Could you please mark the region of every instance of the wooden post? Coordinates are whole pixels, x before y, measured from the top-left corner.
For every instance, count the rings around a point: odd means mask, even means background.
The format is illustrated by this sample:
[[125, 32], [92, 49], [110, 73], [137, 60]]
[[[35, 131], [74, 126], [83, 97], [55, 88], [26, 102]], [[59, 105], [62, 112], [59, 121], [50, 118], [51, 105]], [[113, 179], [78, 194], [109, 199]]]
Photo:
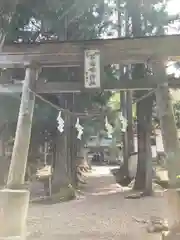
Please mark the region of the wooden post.
[[20, 185], [24, 184], [24, 180], [26, 169], [27, 160], [30, 140], [31, 134], [31, 130], [33, 114], [35, 102], [35, 96], [30, 90], [34, 90], [35, 84], [38, 76], [38, 72], [36, 66], [30, 65], [29, 64], [26, 68], [25, 80], [24, 81], [23, 87], [20, 107], [18, 120], [15, 139], [12, 156], [9, 172], [7, 184], [8, 189], [9, 188], [13, 188], [17, 189], [21, 186]]
[[167, 166], [168, 170], [170, 187], [175, 188], [180, 187], [180, 179], [176, 177], [180, 175], [180, 162], [179, 158], [180, 154], [180, 150], [177, 130], [171, 100], [169, 89], [167, 81], [163, 80], [167, 78], [165, 71], [165, 67], [161, 65], [157, 65], [157, 67], [153, 69], [155, 70], [156, 75], [159, 80], [158, 86], [156, 92], [156, 98], [161, 128], [164, 148], [167, 155]]
[[0, 218], [0, 238], [12, 238], [25, 239], [26, 229], [26, 224], [27, 212], [29, 201], [29, 191], [20, 189], [23, 187], [25, 176], [27, 161], [30, 139], [31, 133], [31, 129], [35, 100], [35, 96], [30, 90], [34, 90], [36, 80], [38, 75], [37, 68], [32, 65], [28, 65], [26, 69], [26, 73], [24, 82], [20, 107], [18, 120], [15, 139], [11, 162], [10, 166], [8, 179], [7, 184], [8, 188], [0, 191], [0, 199], [1, 197], [0, 206], [1, 211]]
[[156, 92], [156, 99], [158, 110], [159, 115], [162, 134], [164, 147], [167, 158], [167, 166], [169, 178], [170, 189], [166, 192], [170, 208], [172, 211], [175, 223], [174, 224], [167, 239], [175, 239], [180, 233], [180, 196], [179, 194], [180, 180], [178, 176], [180, 175], [180, 150], [177, 130], [171, 100], [168, 85], [165, 81], [167, 77], [165, 72], [165, 68], [162, 64], [154, 65], [153, 70], [157, 76], [159, 80], [158, 86]]

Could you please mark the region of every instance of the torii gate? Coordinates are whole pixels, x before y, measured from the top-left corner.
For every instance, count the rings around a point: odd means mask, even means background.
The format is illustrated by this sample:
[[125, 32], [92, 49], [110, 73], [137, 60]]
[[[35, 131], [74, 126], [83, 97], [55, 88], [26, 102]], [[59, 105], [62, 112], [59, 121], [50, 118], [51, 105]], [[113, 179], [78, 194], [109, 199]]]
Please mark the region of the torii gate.
[[[120, 64], [125, 65], [139, 63], [149, 64], [169, 61], [175, 61], [179, 60], [180, 56], [179, 42], [180, 36], [175, 35], [173, 36], [147, 37], [137, 38], [126, 38], [101, 40], [101, 39], [96, 40], [61, 42], [48, 42], [31, 44], [20, 43], [5, 45], [1, 54], [0, 52], [0, 68], [23, 68], [33, 62], [39, 65], [39, 67], [46, 68], [59, 68], [68, 67], [68, 68], [77, 67], [83, 74], [84, 58], [84, 50], [98, 50], [100, 53], [100, 59], [102, 68], [110, 64]], [[82, 76], [77, 82], [68, 82], [64, 81], [51, 83], [44, 83], [44, 79], [38, 79], [36, 86], [36, 92], [41, 93], [77, 92], [86, 90], [84, 86], [84, 73]], [[111, 83], [103, 83], [103, 77], [101, 77], [101, 84], [100, 88], [103, 90], [124, 90], [129, 89], [140, 90], [156, 88], [157, 84], [157, 80], [156, 76], [150, 76], [146, 79], [139, 79], [132, 81], [128, 81], [128, 79]], [[6, 83], [2, 76], [0, 79], [0, 93], [17, 92], [21, 92], [22, 88], [22, 84], [9, 84], [4, 86], [1, 83]], [[171, 87], [179, 87], [180, 81], [176, 79], [170, 79], [169, 83]]]
[[[25, 79], [23, 87], [15, 85], [6, 85], [6, 89], [10, 88], [20, 92], [22, 89], [22, 96], [15, 141], [7, 186], [18, 189], [24, 182], [24, 178], [26, 166], [29, 143], [30, 139], [32, 118], [35, 100], [35, 96], [29, 89], [40, 92], [53, 93], [64, 92], [69, 91], [74, 92], [75, 90], [80, 91], [86, 90], [84, 83], [84, 72], [81, 80], [77, 84], [69, 83], [64, 83], [63, 88], [61, 83], [44, 83], [38, 80], [39, 68], [58, 67], [76, 67], [82, 70], [84, 65], [84, 54], [86, 50], [95, 50], [100, 52], [100, 64], [102, 67], [110, 64], [120, 64], [124, 65], [140, 63], [151, 64], [153, 67], [155, 75], [149, 76], [148, 80], [144, 79], [140, 79], [130, 82], [128, 80], [117, 83], [114, 85], [105, 86], [102, 81], [99, 87], [103, 89], [116, 89], [120, 90], [131, 89], [148, 89], [155, 88], [160, 84], [169, 83], [166, 78], [165, 71], [162, 64], [170, 60], [175, 61], [179, 61], [180, 51], [179, 45], [180, 41], [180, 36], [176, 35], [172, 36], [149, 37], [135, 38], [125, 38], [117, 39], [77, 41], [65, 42], [54, 42], [30, 44], [20, 43], [5, 45], [0, 55], [0, 68], [26, 68]], [[19, 191], [15, 193], [21, 195], [21, 208], [18, 213], [21, 219], [26, 215], [25, 206], [28, 200], [28, 193]], [[169, 132], [165, 127], [172, 120], [170, 116], [167, 122], [162, 114], [161, 120], [163, 128], [163, 132], [167, 139]], [[157, 98], [157, 104], [164, 109], [166, 109], [161, 100]], [[17, 223], [19, 234], [21, 234], [21, 228], [22, 224]], [[9, 92], [3, 90], [5, 85], [0, 85], [0, 92]], [[174, 86], [178, 86], [180, 82], [173, 80]], [[11, 231], [12, 226], [8, 226], [7, 231]], [[7, 190], [5, 194], [10, 194]], [[169, 143], [170, 148], [173, 145]]]

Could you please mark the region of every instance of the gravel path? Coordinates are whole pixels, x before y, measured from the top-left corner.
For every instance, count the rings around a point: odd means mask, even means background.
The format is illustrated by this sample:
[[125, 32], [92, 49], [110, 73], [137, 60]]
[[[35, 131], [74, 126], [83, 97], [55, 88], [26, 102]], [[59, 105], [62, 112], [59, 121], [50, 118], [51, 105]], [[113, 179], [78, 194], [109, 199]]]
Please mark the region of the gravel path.
[[153, 240], [160, 239], [159, 235], [147, 234], [144, 225], [133, 220], [133, 216], [139, 219], [144, 219], [148, 220], [150, 216], [154, 216], [167, 217], [167, 204], [163, 197], [153, 197], [135, 200], [128, 200], [123, 197], [127, 193], [127, 189], [123, 189], [114, 183], [114, 179], [111, 175], [108, 167], [95, 167], [90, 175], [88, 179], [88, 183], [84, 188], [84, 194], [80, 199], [64, 203], [60, 203], [52, 205], [48, 205], [32, 204], [29, 209], [28, 230], [30, 232], [29, 239], [48, 240], [50, 239], [55, 240], [97, 240], [101, 239], [108, 240], [125, 240], [136, 239], [140, 240], [149, 239]]

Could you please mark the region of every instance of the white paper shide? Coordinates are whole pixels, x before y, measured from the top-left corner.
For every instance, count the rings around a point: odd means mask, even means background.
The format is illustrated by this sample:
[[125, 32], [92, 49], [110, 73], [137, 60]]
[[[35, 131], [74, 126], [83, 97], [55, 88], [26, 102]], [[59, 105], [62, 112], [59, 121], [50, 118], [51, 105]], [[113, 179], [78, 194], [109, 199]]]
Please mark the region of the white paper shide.
[[64, 131], [64, 120], [62, 118], [61, 113], [62, 115], [61, 111], [60, 111], [57, 118], [58, 126], [57, 127], [60, 133], [63, 133]]
[[76, 130], [77, 128], [78, 136], [77, 134], [77, 139], [81, 140], [83, 132], [83, 128], [84, 129], [81, 125], [80, 126], [79, 119], [78, 117], [75, 125]]
[[113, 129], [112, 125], [108, 122], [108, 118], [106, 116], [105, 121], [105, 127], [107, 131], [108, 137], [111, 138], [112, 138], [113, 130]]
[[122, 132], [126, 132], [128, 124], [128, 123], [127, 119], [123, 116], [122, 112], [120, 112], [119, 117], [121, 124], [121, 130]]
[[85, 88], [91, 89], [92, 88], [100, 88], [101, 85], [100, 80], [100, 51], [98, 50], [85, 50], [85, 67], [84, 65], [85, 71], [85, 84], [84, 82]]

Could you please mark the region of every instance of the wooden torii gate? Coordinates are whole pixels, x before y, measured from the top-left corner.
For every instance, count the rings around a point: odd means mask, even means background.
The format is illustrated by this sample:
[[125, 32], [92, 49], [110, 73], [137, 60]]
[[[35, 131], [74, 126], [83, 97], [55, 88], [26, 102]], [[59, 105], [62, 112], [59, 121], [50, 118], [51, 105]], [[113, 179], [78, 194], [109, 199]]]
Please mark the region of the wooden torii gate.
[[[123, 65], [137, 63], [158, 63], [160, 60], [165, 61], [170, 60], [175, 61], [179, 59], [179, 50], [178, 48], [179, 36], [174, 36], [152, 37], [145, 37], [134, 39], [121, 38], [119, 39], [96, 40], [69, 42], [48, 42], [32, 44], [20, 43], [5, 45], [1, 54], [0, 52], [0, 68], [5, 68], [9, 69], [16, 68], [23, 68], [32, 62], [36, 63], [43, 68], [62, 68], [66, 67], [70, 68], [75, 67], [82, 72], [81, 78], [76, 81], [70, 81], [48, 82], [38, 78], [35, 89], [37, 93], [49, 93], [72, 92], [77, 92], [86, 91], [84, 84], [84, 76], [83, 72], [84, 58], [84, 49], [96, 49], [100, 50], [101, 60], [101, 64], [105, 66], [109, 64], [121, 64]], [[152, 89], [157, 87], [157, 76], [149, 76], [145, 79], [135, 79], [131, 82], [129, 79], [113, 82], [106, 82], [101, 79], [101, 90], [107, 91], [110, 90], [125, 90], [130, 89], [139, 90]], [[0, 78], [0, 93], [18, 93], [22, 91], [22, 82], [16, 80], [14, 84], [10, 83], [8, 77], [6, 80], [3, 74]], [[180, 83], [179, 79], [170, 78], [168, 81], [170, 87], [179, 87]]]
[[[128, 38], [100, 40], [102, 39], [95, 40], [62, 42], [48, 42], [31, 44], [21, 43], [10, 44], [4, 46], [3, 51], [0, 55], [0, 68], [23, 68], [32, 62], [36, 63], [40, 68], [70, 68], [75, 67], [82, 72], [81, 78], [76, 81], [71, 82], [67, 81], [55, 82], [45, 82], [44, 79], [38, 79], [36, 86], [36, 92], [41, 93], [77, 92], [85, 91], [84, 82], [84, 75], [83, 71], [84, 61], [84, 52], [86, 49], [91, 50], [99, 50], [102, 67], [111, 64], [120, 64], [125, 65], [139, 63], [149, 64], [170, 61], [177, 61], [180, 57], [180, 49], [178, 49], [180, 36], [176, 35], [172, 36], [150, 37], [134, 38], [136, 39]], [[149, 76], [145, 79], [138, 79], [131, 81], [128, 79], [115, 82], [103, 82], [103, 76], [101, 80], [101, 90], [128, 90], [126, 89], [142, 90], [156, 88], [157, 84], [157, 78], [154, 74], [153, 76]], [[22, 91], [22, 84], [18, 82], [18, 84], [12, 84], [5, 80], [3, 76], [0, 77], [0, 93], [17, 92], [17, 93]], [[170, 87], [178, 87], [180, 83], [179, 79], [169, 79], [168, 82]]]
[[[180, 40], [180, 36], [176, 35], [172, 36], [148, 37], [137, 38], [111, 39], [104, 40], [100, 39], [96, 40], [61, 42], [49, 42], [30, 44], [20, 43], [5, 45], [0, 55], [0, 68], [6, 69], [17, 68], [25, 68], [25, 79], [22, 88], [21, 84], [17, 85], [11, 84], [0, 84], [0, 92], [5, 93], [9, 91], [22, 92], [22, 96], [20, 109], [15, 140], [7, 187], [11, 189], [19, 189], [24, 183], [24, 178], [26, 166], [31, 131], [31, 127], [35, 98], [33, 93], [28, 89], [41, 93], [55, 93], [64, 92], [85, 91], [84, 82], [84, 72], [81, 80], [76, 83], [62, 83], [58, 82], [54, 83], [45, 83], [38, 78], [40, 68], [57, 67], [76, 67], [82, 70], [84, 65], [84, 54], [85, 50], [96, 50], [100, 51], [101, 67], [105, 66], [109, 64], [120, 64], [124, 65], [142, 63], [152, 65], [155, 74], [147, 79], [140, 79], [131, 81], [125, 80], [112, 84], [111, 83], [105, 84], [101, 82], [101, 89], [109, 90], [112, 89], [124, 90], [131, 89], [150, 89], [155, 88], [160, 84], [168, 83], [166, 77], [165, 70], [162, 64], [168, 61], [178, 61], [180, 57], [180, 50], [179, 46]], [[27, 212], [25, 205], [27, 205], [28, 193], [25, 191], [10, 191], [6, 190], [4, 194], [15, 196], [19, 195], [21, 206], [18, 212], [20, 220], [24, 219]], [[16, 217], [17, 222], [4, 227], [3, 234], [11, 234], [14, 230], [18, 235], [22, 235], [24, 225], [18, 222]], [[11, 210], [15, 212], [17, 208], [17, 203], [12, 196]], [[179, 86], [179, 81], [174, 79], [169, 83], [173, 86]], [[162, 115], [161, 118], [162, 125], [164, 128], [167, 122]], [[5, 223], [9, 222], [10, 217], [6, 213]], [[168, 133], [167, 129], [163, 129], [166, 137]], [[157, 98], [158, 102], [163, 107], [161, 100]]]

